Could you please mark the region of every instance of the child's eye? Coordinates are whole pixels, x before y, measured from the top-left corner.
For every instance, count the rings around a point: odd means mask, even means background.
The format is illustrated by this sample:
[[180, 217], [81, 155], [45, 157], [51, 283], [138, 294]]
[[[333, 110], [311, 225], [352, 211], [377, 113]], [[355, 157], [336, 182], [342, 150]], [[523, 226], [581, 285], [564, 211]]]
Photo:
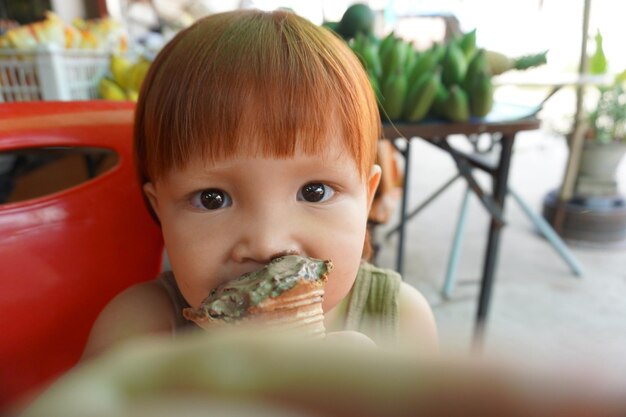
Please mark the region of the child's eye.
[[218, 189], [208, 189], [195, 194], [192, 198], [191, 203], [194, 207], [204, 209], [211, 210], [215, 210], [224, 208], [232, 205], [232, 200], [228, 193]]
[[298, 193], [297, 200], [299, 201], [316, 202], [320, 202], [325, 201], [332, 197], [335, 192], [332, 187], [322, 183], [308, 183], [301, 188]]

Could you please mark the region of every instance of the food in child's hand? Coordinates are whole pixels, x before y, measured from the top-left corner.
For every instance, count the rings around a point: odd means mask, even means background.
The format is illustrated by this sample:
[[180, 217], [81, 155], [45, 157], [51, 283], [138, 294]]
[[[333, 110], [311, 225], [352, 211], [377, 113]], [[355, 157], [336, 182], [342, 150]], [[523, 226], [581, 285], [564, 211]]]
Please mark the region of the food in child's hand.
[[183, 316], [205, 329], [224, 324], [240, 324], [254, 320], [281, 329], [298, 331], [314, 337], [323, 337], [325, 333], [322, 303], [327, 276], [332, 267], [332, 262], [293, 255], [287, 255], [273, 260], [260, 270], [245, 274], [214, 289], [198, 308], [184, 308]]

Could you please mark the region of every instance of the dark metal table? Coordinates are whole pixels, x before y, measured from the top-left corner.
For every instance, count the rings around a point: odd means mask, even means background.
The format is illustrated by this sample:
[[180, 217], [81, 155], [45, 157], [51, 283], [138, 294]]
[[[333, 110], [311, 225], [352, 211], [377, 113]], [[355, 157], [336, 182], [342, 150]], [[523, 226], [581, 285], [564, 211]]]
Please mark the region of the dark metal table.
[[[383, 137], [390, 139], [403, 137], [407, 139], [404, 149], [398, 149], [405, 159], [405, 164], [400, 223], [396, 229], [399, 233], [399, 239], [396, 268], [402, 275], [403, 265], [406, 221], [418, 211], [419, 207], [411, 214], [407, 213], [407, 203], [410, 186], [409, 182], [411, 163], [410, 156], [412, 140], [416, 138], [422, 139], [450, 154], [458, 169], [458, 175], [440, 190], [444, 189], [459, 176], [464, 178], [471, 189], [478, 197], [491, 216], [491, 221], [488, 230], [486, 253], [484, 259], [475, 331], [475, 341], [481, 342], [488, 313], [492, 289], [495, 278], [500, 236], [500, 232], [504, 224], [502, 213], [507, 190], [512, 151], [517, 132], [538, 129], [541, 121], [534, 117], [529, 118], [510, 121], [494, 121], [459, 123], [427, 123], [411, 124], [405, 123], [383, 124]], [[484, 133], [499, 136], [499, 157], [496, 163], [490, 162], [479, 156], [461, 151], [451, 146], [448, 138], [452, 135], [478, 135]], [[472, 169], [478, 169], [490, 175], [493, 186], [491, 192], [485, 192], [472, 176]], [[440, 193], [437, 192], [421, 205], [422, 208]]]

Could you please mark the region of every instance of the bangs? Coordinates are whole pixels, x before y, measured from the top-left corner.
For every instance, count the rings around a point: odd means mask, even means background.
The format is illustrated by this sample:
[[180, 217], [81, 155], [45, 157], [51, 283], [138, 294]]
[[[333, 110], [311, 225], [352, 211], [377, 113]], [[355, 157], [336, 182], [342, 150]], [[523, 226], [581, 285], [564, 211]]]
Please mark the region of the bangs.
[[137, 107], [135, 130], [135, 146], [138, 168], [143, 181], [158, 179], [171, 170], [181, 168], [192, 158], [201, 157], [209, 162], [233, 157], [241, 153], [262, 157], [289, 158], [299, 149], [310, 155], [322, 153], [333, 135], [340, 135], [346, 152], [353, 158], [361, 176], [365, 178], [374, 162], [380, 130], [380, 121], [374, 94], [366, 74], [358, 60], [344, 43], [327, 30], [289, 12], [264, 12], [247, 10], [213, 15], [203, 19], [178, 35], [159, 53], [145, 80]]

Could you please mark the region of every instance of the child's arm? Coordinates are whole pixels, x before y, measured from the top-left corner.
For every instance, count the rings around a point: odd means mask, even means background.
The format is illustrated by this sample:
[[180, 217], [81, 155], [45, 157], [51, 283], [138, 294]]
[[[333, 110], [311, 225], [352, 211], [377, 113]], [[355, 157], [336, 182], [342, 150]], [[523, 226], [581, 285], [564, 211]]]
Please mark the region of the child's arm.
[[151, 281], [133, 286], [125, 290], [108, 303], [96, 320], [93, 326], [81, 360], [87, 359], [100, 353], [117, 343], [130, 338], [150, 333], [171, 333], [174, 328], [173, 306], [167, 292], [159, 283]]
[[400, 343], [402, 347], [415, 351], [419, 354], [431, 354], [438, 352], [438, 339], [435, 321], [432, 311], [428, 303], [422, 294], [415, 288], [403, 281], [400, 288], [399, 299]]

